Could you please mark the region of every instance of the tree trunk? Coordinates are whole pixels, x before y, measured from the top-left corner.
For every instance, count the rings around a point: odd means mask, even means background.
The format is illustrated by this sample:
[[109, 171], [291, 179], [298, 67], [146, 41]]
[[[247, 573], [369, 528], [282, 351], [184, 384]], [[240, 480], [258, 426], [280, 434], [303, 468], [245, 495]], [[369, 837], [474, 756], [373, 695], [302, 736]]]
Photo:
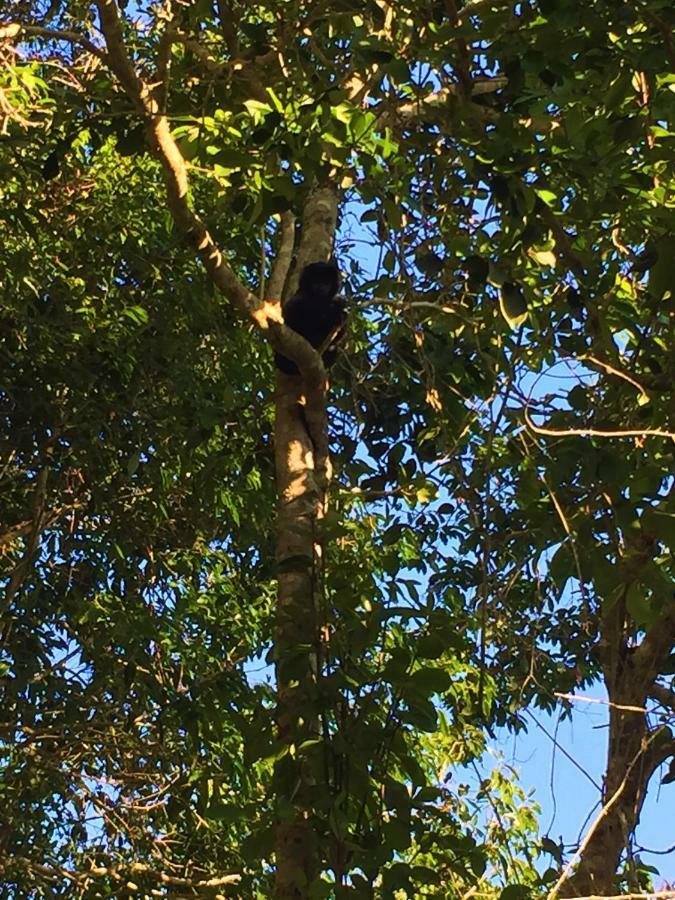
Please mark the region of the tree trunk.
[[[644, 714], [616, 709], [613, 705], [610, 709], [610, 732], [603, 798], [603, 813], [584, 848], [578, 868], [560, 893], [564, 897], [577, 897], [593, 895], [614, 895], [618, 893], [616, 875], [622, 855], [638, 823], [649, 780], [655, 768], [649, 731]], [[634, 702], [638, 698], [626, 696], [626, 692], [615, 692], [610, 698], [610, 703], [622, 705], [645, 705]]]
[[302, 749], [305, 743], [319, 738], [316, 698], [319, 634], [318, 590], [320, 582], [321, 548], [317, 531], [323, 514], [324, 496], [315, 465], [315, 452], [308, 431], [303, 407], [299, 402], [299, 377], [278, 375], [275, 447], [279, 497], [277, 559], [279, 568], [276, 631], [277, 724], [279, 741], [288, 752], [277, 763], [275, 780], [279, 817], [276, 838], [277, 877], [276, 896], [280, 900], [306, 897], [309, 886], [318, 873], [316, 838], [311, 820], [315, 779], [311, 754]]
[[[278, 818], [276, 833], [276, 874], [275, 897], [279, 900], [300, 900], [309, 896], [310, 885], [318, 877], [321, 863], [313, 811], [323, 772], [317, 697], [317, 685], [323, 662], [322, 638], [323, 571], [321, 530], [330, 475], [327, 410], [327, 382], [322, 366], [309, 377], [277, 374], [275, 437], [275, 457], [279, 500], [277, 528], [278, 597], [275, 635], [278, 741], [287, 752], [277, 761], [275, 778]], [[317, 188], [307, 199], [303, 213], [302, 238], [296, 260], [296, 269], [291, 278], [291, 293], [299, 271], [308, 263], [331, 256], [337, 214], [337, 196], [333, 186]]]
[[628, 846], [637, 826], [650, 780], [661, 763], [673, 754], [675, 746], [668, 728], [650, 728], [646, 711], [650, 696], [658, 691], [657, 679], [672, 646], [675, 632], [675, 614], [669, 609], [647, 633], [639, 645], [631, 646], [632, 625], [627, 618], [624, 603], [610, 604], [602, 619], [602, 631], [599, 649], [609, 701], [609, 741], [603, 792], [603, 808], [582, 844], [578, 867], [569, 880], [561, 881], [560, 897], [575, 897], [617, 894], [617, 873], [623, 852]]

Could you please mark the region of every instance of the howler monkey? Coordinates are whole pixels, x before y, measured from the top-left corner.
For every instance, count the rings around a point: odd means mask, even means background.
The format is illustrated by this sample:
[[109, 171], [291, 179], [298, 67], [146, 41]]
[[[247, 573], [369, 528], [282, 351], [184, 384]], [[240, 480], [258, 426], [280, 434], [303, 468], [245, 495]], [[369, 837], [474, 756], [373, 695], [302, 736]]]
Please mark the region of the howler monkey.
[[[338, 294], [340, 283], [339, 270], [333, 262], [315, 262], [306, 266], [300, 274], [298, 290], [284, 305], [283, 312], [285, 324], [304, 337], [317, 350], [329, 339], [329, 343], [322, 356], [325, 365], [329, 366], [335, 359], [337, 345], [343, 336], [346, 319], [345, 299]], [[276, 352], [275, 359], [277, 367], [283, 372], [290, 375], [298, 375], [298, 369], [294, 362]]]

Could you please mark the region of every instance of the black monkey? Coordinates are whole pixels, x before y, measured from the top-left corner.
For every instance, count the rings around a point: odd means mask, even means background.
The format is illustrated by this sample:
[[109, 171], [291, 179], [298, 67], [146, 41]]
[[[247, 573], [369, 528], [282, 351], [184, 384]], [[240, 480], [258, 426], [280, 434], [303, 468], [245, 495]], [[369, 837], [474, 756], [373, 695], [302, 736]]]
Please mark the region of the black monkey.
[[[333, 262], [315, 262], [306, 266], [300, 274], [298, 290], [284, 305], [283, 312], [285, 324], [304, 337], [317, 350], [330, 338], [329, 343], [322, 356], [324, 365], [328, 366], [335, 360], [337, 344], [343, 336], [346, 319], [345, 299], [338, 294], [340, 283], [339, 270]], [[283, 372], [290, 375], [299, 375], [296, 364], [277, 352], [275, 358], [277, 367]]]

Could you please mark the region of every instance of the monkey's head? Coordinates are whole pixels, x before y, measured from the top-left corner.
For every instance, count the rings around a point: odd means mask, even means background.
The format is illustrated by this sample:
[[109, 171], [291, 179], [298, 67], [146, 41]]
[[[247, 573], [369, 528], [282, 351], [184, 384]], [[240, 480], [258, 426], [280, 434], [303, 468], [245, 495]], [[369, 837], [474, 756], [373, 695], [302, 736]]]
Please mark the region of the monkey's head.
[[340, 277], [338, 268], [334, 262], [315, 262], [308, 265], [302, 270], [299, 280], [299, 292], [306, 295], [313, 295], [327, 300], [332, 298], [338, 293], [340, 285]]

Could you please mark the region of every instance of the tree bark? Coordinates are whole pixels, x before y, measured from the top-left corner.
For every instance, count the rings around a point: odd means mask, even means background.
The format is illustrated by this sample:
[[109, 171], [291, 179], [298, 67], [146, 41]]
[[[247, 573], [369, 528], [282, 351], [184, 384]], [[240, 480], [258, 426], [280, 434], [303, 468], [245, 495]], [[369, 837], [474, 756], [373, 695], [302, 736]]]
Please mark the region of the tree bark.
[[659, 689], [656, 681], [671, 650], [675, 636], [675, 614], [669, 610], [651, 628], [637, 647], [628, 645], [634, 627], [626, 615], [624, 602], [616, 602], [603, 614], [599, 649], [609, 701], [609, 737], [603, 796], [603, 808], [588, 833], [579, 851], [579, 863], [572, 877], [563, 876], [559, 882], [561, 897], [611, 896], [617, 893], [617, 873], [622, 855], [637, 827], [650, 780], [659, 766], [675, 752], [675, 746], [668, 728], [650, 728], [646, 709], [650, 695]]
[[300, 377], [279, 374], [277, 380], [275, 446], [279, 497], [277, 559], [279, 567], [277, 613], [275, 628], [278, 738], [286, 753], [277, 763], [275, 780], [278, 811], [276, 842], [277, 877], [275, 897], [285, 900], [306, 897], [309, 886], [318, 873], [317, 844], [311, 819], [315, 779], [310, 755], [302, 745], [319, 738], [316, 709], [316, 689], [318, 674], [318, 631], [317, 586], [320, 570], [320, 547], [317, 530], [323, 511], [323, 498], [314, 464], [314, 452], [300, 403], [302, 386]]
[[[317, 353], [318, 366], [302, 370], [300, 377], [277, 373], [275, 440], [275, 454], [278, 494], [278, 593], [275, 629], [275, 653], [277, 688], [277, 730], [283, 754], [276, 765], [275, 778], [278, 817], [276, 835], [276, 874], [275, 897], [279, 900], [298, 900], [308, 897], [312, 882], [319, 876], [321, 864], [313, 812], [322, 776], [322, 761], [317, 688], [324, 658], [322, 529], [330, 473], [327, 409], [327, 378]], [[336, 222], [337, 196], [333, 187], [320, 187], [309, 196], [303, 213], [302, 238], [291, 280], [290, 292], [301, 268], [310, 262], [330, 258]]]

